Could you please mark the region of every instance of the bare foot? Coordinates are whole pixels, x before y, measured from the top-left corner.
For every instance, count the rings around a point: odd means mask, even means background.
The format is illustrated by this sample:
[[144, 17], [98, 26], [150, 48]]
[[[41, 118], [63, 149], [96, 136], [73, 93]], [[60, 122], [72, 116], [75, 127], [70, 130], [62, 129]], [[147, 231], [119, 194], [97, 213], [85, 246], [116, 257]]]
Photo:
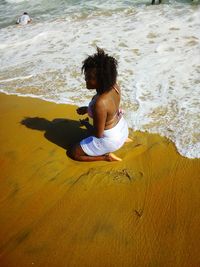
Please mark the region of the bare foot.
[[108, 153], [107, 155], [106, 153], [106, 160], [109, 161], [121, 161], [123, 160], [112, 153]]
[[130, 138], [127, 138], [125, 142], [125, 143], [129, 142], [133, 142], [134, 141]]

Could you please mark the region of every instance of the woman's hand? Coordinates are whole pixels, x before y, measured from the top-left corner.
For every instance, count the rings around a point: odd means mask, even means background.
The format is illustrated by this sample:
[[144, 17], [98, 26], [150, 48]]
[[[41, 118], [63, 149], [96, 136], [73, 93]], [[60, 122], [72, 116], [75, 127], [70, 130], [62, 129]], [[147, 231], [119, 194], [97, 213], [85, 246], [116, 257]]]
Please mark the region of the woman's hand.
[[89, 118], [87, 116], [87, 118], [80, 120], [79, 120], [82, 126], [88, 126], [89, 122]]
[[94, 127], [89, 123], [89, 119], [87, 116], [87, 118], [80, 120], [79, 120], [81, 124], [81, 126], [85, 126], [88, 131], [89, 131], [92, 135], [94, 131]]
[[83, 115], [87, 113], [88, 111], [88, 107], [87, 106], [83, 106], [83, 107], [76, 108], [78, 109], [76, 110], [79, 115]]

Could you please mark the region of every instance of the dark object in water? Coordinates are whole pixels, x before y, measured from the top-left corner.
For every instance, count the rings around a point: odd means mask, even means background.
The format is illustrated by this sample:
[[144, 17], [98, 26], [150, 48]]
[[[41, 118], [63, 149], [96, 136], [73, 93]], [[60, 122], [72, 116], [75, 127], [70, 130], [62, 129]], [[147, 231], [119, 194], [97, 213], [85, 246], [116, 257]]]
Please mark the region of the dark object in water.
[[[155, 0], [152, 0], [151, 4], [153, 4], [151, 5], [155, 4]], [[158, 3], [161, 4], [162, 0], [158, 0]], [[192, 0], [191, 0], [192, 2], [194, 1]]]
[[[155, 4], [155, 0], [152, 0], [152, 4], [151, 2], [152, 5]], [[159, 4], [160, 4], [162, 0], [159, 0]]]

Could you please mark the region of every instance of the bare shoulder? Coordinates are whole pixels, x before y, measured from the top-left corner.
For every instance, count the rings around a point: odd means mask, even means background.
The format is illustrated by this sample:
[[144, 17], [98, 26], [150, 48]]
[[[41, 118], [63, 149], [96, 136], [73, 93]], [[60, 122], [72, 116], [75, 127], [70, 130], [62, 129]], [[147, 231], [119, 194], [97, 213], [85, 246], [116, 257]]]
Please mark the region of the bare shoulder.
[[106, 98], [107, 97], [103, 94], [101, 95], [99, 95], [96, 100], [94, 106], [94, 107], [98, 109], [105, 108]]

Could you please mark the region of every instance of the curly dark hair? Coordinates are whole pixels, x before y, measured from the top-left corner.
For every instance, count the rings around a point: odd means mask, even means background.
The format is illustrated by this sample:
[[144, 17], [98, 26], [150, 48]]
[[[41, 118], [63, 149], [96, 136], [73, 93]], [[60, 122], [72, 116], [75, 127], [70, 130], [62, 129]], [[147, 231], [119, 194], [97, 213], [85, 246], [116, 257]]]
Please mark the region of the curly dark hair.
[[115, 85], [117, 77], [117, 68], [118, 64], [116, 59], [112, 57], [105, 53], [103, 49], [97, 47], [97, 53], [91, 56], [88, 56], [83, 62], [83, 64], [81, 69], [84, 73], [89, 69], [96, 69], [96, 77], [98, 85], [99, 85], [98, 92], [101, 93], [111, 90], [111, 88]]

